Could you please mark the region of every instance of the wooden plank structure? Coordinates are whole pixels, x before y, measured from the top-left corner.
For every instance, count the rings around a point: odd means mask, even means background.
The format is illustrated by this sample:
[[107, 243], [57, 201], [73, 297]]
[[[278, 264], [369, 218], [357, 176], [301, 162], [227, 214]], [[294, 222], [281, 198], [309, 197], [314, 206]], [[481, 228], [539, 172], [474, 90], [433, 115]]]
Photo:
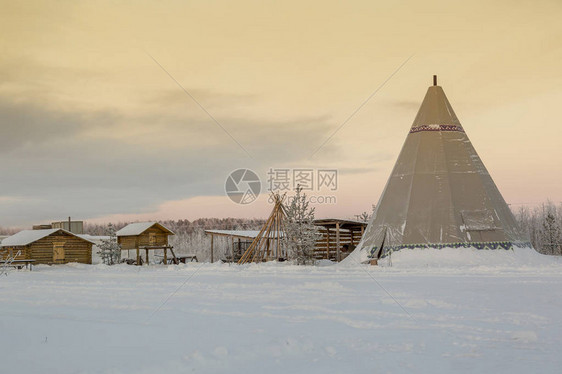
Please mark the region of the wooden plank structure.
[[230, 251], [221, 260], [228, 262], [238, 262], [249, 246], [261, 231], [253, 230], [205, 230], [205, 234], [210, 235], [211, 239], [210, 256], [211, 263], [216, 261], [215, 247], [219, 238], [225, 238], [230, 244]]
[[287, 213], [283, 203], [285, 195], [273, 194], [271, 196], [274, 202], [274, 207], [269, 217], [257, 236], [246, 250], [238, 262], [238, 264], [242, 264], [250, 262], [260, 262], [277, 259], [278, 261], [287, 259], [287, 250], [285, 245], [283, 245], [283, 236], [285, 232], [285, 221], [287, 218]]
[[154, 250], [163, 250], [164, 258], [163, 263], [167, 264], [167, 252], [169, 249], [173, 257], [174, 265], [179, 263], [173, 251], [173, 246], [169, 246], [168, 237], [175, 234], [170, 230], [157, 222], [140, 222], [127, 225], [116, 233], [118, 242], [123, 250], [136, 250], [136, 265], [142, 265], [141, 250], [145, 250], [145, 256], [147, 266], [149, 262], [149, 251]]
[[[319, 231], [322, 235], [317, 241], [315, 246], [314, 255], [316, 259], [328, 259], [334, 261], [342, 261], [357, 246], [361, 239], [367, 224], [366, 222], [333, 218], [327, 219], [318, 219], [314, 221], [314, 224], [320, 227]], [[228, 262], [238, 262], [249, 247], [261, 231], [251, 230], [205, 230], [206, 234], [211, 236], [211, 260], [215, 259], [214, 248], [218, 237], [223, 237], [229, 239], [231, 250], [224, 260]], [[278, 235], [273, 233], [269, 238], [270, 242], [269, 246], [275, 253], [275, 245], [271, 243], [272, 239]], [[281, 245], [280, 260], [286, 259], [287, 255]], [[276, 255], [268, 257], [269, 260], [277, 259]], [[282, 238], [283, 233], [281, 230], [280, 234]]]
[[316, 219], [313, 223], [320, 227], [321, 238], [317, 240], [315, 250], [315, 259], [327, 259], [339, 262], [349, 255], [360, 241], [367, 226], [367, 222], [331, 218], [326, 219]]
[[1, 248], [5, 255], [10, 256], [20, 253], [14, 260], [34, 260], [33, 264], [63, 264], [73, 262], [91, 264], [92, 256], [92, 248], [93, 242], [67, 231], [63, 229], [48, 229], [44, 230], [24, 230], [3, 240]]

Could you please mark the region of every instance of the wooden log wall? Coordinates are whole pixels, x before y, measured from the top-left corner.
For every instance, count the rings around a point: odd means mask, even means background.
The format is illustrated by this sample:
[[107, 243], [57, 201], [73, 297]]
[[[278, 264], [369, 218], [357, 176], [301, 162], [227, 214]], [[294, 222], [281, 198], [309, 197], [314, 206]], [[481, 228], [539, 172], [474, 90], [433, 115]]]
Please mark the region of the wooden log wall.
[[[168, 236], [169, 234], [162, 230], [156, 227], [152, 227], [147, 230], [138, 236], [138, 243], [140, 247], [151, 246], [163, 246], [168, 245]], [[151, 236], [155, 239], [151, 242]]]
[[[147, 230], [140, 235], [132, 236], [118, 236], [118, 242], [123, 250], [134, 249], [138, 247], [142, 248], [148, 246], [168, 246], [168, 238], [169, 234], [162, 230], [157, 227], [152, 227]], [[151, 237], [153, 238], [151, 242]]]
[[[337, 251], [336, 244], [336, 229], [327, 229], [324, 227], [320, 227], [319, 232], [323, 235], [316, 243], [315, 250], [315, 259], [325, 259], [336, 260], [336, 255]], [[361, 231], [353, 231], [346, 229], [340, 229], [340, 251], [344, 254], [343, 246], [347, 244], [351, 251], [360, 241], [362, 236]]]
[[92, 254], [92, 243], [86, 241], [78, 237], [60, 232], [55, 233], [30, 244], [31, 245], [16, 247], [9, 247], [4, 249], [12, 250], [15, 255], [19, 249], [23, 253], [15, 259], [34, 259], [36, 264], [55, 264], [53, 260], [53, 248], [55, 243], [62, 244], [64, 251], [64, 259], [56, 263], [61, 264], [73, 262], [91, 264]]
[[132, 249], [138, 248], [137, 247], [137, 236], [122, 236], [118, 237], [118, 242], [123, 250]]

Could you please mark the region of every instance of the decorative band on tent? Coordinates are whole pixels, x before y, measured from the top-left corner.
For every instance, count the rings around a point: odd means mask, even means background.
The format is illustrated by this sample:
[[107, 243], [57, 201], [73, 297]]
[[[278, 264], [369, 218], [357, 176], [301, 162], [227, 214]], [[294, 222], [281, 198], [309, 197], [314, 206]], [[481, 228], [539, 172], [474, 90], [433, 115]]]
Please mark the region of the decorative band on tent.
[[464, 130], [461, 126], [455, 125], [443, 125], [431, 124], [429, 125], [422, 125], [414, 127], [411, 128], [410, 133], [414, 133], [424, 131], [453, 131], [464, 132]]
[[[452, 248], [474, 248], [480, 250], [493, 250], [500, 249], [509, 250], [514, 248], [512, 247], [531, 247], [531, 242], [518, 242], [502, 241], [500, 242], [470, 242], [448, 243], [438, 243], [410, 244], [390, 246], [384, 246], [384, 250], [381, 257], [385, 257], [391, 252], [395, 252], [402, 249], [420, 249], [431, 248], [435, 249]], [[378, 251], [379, 247], [375, 246], [371, 250], [368, 257], [373, 259]]]

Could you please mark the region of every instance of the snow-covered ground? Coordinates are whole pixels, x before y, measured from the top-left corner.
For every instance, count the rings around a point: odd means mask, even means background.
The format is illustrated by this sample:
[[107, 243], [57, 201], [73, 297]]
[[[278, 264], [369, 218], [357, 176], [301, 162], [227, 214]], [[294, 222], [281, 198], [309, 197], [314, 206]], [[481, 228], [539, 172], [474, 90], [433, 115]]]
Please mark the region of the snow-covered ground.
[[514, 373], [559, 373], [562, 363], [562, 264], [559, 259], [522, 251], [476, 251], [452, 252], [426, 251], [394, 253], [391, 266], [370, 267], [357, 265], [301, 267], [274, 263], [241, 266], [224, 264], [196, 264], [145, 267], [92, 265], [38, 266], [31, 272], [15, 271], [0, 279], [0, 373], [379, 373], [427, 372], [432, 373], [473, 372]]

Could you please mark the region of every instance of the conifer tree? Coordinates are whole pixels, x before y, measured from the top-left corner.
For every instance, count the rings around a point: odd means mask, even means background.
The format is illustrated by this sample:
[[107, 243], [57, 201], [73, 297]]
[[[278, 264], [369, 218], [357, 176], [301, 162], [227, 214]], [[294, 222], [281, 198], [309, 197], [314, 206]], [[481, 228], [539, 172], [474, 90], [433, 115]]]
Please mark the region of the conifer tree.
[[295, 260], [298, 265], [314, 264], [314, 249], [319, 236], [318, 227], [312, 222], [314, 221], [315, 209], [310, 207], [306, 194], [302, 193], [302, 188], [299, 184], [296, 189], [296, 194], [290, 199], [287, 208], [287, 217], [285, 231], [285, 242], [291, 259]]
[[116, 232], [115, 227], [110, 223], [107, 228], [108, 232], [109, 239], [103, 239], [98, 247], [100, 248], [99, 254], [104, 264], [111, 265], [119, 263], [121, 256], [121, 248], [117, 241]]
[[541, 232], [541, 239], [542, 245], [545, 250], [546, 254], [558, 255], [562, 254], [561, 252], [562, 246], [562, 235], [560, 227], [556, 219], [554, 212], [548, 212], [544, 218], [542, 225]]

